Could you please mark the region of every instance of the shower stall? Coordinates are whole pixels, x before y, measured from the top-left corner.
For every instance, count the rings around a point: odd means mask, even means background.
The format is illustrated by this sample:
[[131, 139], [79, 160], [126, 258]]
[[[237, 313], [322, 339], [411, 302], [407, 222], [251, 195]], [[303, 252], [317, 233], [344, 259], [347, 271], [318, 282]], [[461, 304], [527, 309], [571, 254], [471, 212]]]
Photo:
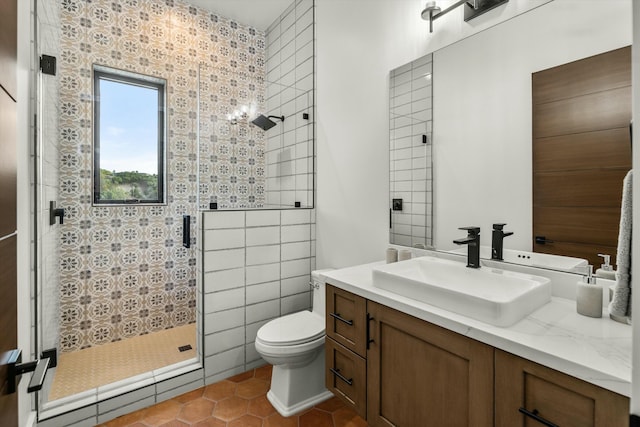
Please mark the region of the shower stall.
[[[313, 0], [293, 0], [267, 28], [259, 29], [180, 0], [92, 0], [34, 0], [34, 63], [50, 65], [33, 70], [34, 145], [33, 149], [34, 275], [34, 335], [37, 351], [55, 350], [58, 364], [50, 369], [37, 403], [40, 421], [63, 416], [88, 425], [112, 418], [126, 410], [151, 403], [263, 363], [252, 351], [252, 336], [261, 324], [288, 311], [309, 308], [308, 279], [314, 264], [314, 61]], [[110, 85], [98, 86], [102, 75], [109, 83], [139, 90], [129, 101], [121, 101], [121, 116], [107, 116]], [[159, 100], [146, 116], [160, 118], [150, 126], [135, 110], [143, 95], [140, 90], [153, 86]], [[255, 242], [250, 236], [268, 223], [253, 220], [278, 216], [278, 242]], [[153, 127], [155, 154], [138, 153]], [[278, 270], [277, 278], [253, 279], [256, 269]], [[221, 229], [244, 237], [234, 244], [218, 238]], [[241, 267], [225, 256], [241, 247], [245, 256]], [[131, 403], [131, 394], [118, 405], [116, 396], [134, 390], [140, 398]], [[250, 254], [259, 252], [279, 255], [252, 262]], [[243, 297], [229, 299], [228, 290]], [[230, 334], [243, 338], [228, 343]], [[298, 231], [293, 241], [284, 235]], [[242, 322], [230, 322], [242, 312]]]

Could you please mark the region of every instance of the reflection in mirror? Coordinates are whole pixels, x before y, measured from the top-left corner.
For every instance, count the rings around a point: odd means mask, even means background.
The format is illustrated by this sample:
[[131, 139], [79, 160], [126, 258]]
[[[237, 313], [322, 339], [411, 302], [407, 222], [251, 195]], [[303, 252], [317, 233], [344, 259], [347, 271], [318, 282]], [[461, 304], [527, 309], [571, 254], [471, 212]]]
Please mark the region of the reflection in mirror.
[[[505, 250], [534, 252], [533, 215], [532, 140], [532, 74], [626, 46], [631, 43], [630, 2], [613, 2], [604, 10], [595, 2], [562, 2], [552, 1], [450, 45], [433, 53], [433, 152], [433, 219], [437, 227], [433, 235], [433, 246], [440, 250], [456, 250], [453, 240], [459, 237], [458, 227], [473, 225], [481, 227], [481, 245], [490, 246], [492, 223], [507, 223], [506, 230], [515, 232], [504, 243]], [[622, 183], [602, 191], [621, 194]], [[402, 244], [413, 245], [406, 238]]]
[[432, 120], [432, 55], [429, 54], [390, 72], [390, 234], [390, 242], [394, 244], [425, 248], [432, 247], [433, 243], [432, 148], [431, 140]]

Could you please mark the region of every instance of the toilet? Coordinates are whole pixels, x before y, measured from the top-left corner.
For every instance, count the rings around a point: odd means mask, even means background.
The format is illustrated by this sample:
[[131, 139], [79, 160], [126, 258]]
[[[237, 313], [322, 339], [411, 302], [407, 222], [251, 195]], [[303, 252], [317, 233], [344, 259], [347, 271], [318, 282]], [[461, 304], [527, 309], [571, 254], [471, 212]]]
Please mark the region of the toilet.
[[312, 311], [303, 311], [291, 314], [269, 321], [258, 330], [255, 342], [255, 348], [262, 358], [273, 366], [271, 386], [267, 394], [268, 400], [281, 415], [286, 417], [311, 407], [333, 396], [325, 387], [325, 355], [324, 351], [325, 333], [325, 285], [319, 277], [324, 270], [312, 271], [312, 292], [313, 306]]

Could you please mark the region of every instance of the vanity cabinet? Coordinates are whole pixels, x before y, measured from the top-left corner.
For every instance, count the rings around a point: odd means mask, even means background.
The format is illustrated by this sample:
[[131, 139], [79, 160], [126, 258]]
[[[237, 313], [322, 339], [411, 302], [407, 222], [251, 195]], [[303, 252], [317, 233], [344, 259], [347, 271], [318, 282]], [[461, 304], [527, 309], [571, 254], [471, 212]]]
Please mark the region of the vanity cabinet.
[[551, 425], [566, 427], [607, 427], [628, 426], [629, 402], [628, 398], [530, 361], [496, 349], [495, 354], [495, 376], [496, 427]]
[[326, 285], [326, 325], [325, 358], [326, 368], [325, 379], [326, 387], [350, 406], [362, 417], [366, 419], [367, 377], [366, 365], [367, 341], [367, 300], [359, 296], [332, 286]]
[[505, 427], [546, 425], [568, 427], [574, 426], [615, 427], [628, 425], [629, 403], [628, 398], [535, 363], [327, 284], [326, 349], [326, 387], [350, 406], [372, 427], [385, 426], [411, 427], [418, 426], [488, 426]]
[[493, 425], [493, 348], [395, 310], [334, 287], [327, 284], [326, 387], [353, 408], [371, 426], [387, 426], [472, 425], [480, 427]]
[[371, 317], [371, 342], [367, 357], [367, 421], [370, 426], [469, 426], [488, 427], [493, 425], [493, 347], [484, 344], [374, 302], [368, 300], [367, 309]]

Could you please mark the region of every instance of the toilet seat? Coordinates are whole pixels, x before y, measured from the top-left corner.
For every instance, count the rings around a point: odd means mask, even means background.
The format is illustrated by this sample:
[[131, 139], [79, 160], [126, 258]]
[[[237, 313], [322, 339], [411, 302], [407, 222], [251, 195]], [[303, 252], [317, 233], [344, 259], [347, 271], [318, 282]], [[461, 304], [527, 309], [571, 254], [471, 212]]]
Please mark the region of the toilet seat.
[[[289, 347], [296, 346], [317, 341], [325, 336], [325, 320], [320, 316], [309, 311], [302, 311], [300, 312], [291, 314], [270, 321], [258, 330], [256, 341], [258, 341], [263, 345], [270, 347]], [[324, 342], [324, 338], [320, 341]]]

